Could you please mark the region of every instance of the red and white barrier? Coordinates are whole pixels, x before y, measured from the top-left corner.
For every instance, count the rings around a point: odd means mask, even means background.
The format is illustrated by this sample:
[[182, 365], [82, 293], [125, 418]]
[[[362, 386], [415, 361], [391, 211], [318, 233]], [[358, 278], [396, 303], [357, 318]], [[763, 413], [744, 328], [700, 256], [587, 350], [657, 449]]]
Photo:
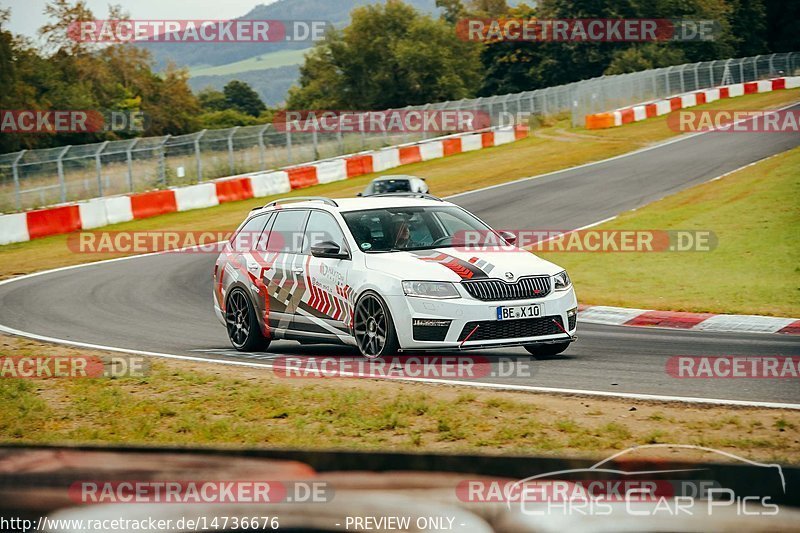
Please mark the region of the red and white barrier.
[[641, 121], [651, 117], [664, 115], [676, 110], [688, 108], [726, 98], [800, 87], [800, 76], [791, 76], [736, 84], [693, 92], [675, 96], [669, 98], [603, 113], [599, 113], [586, 116], [586, 129], [600, 129], [620, 126], [628, 123]]
[[211, 207], [224, 203], [285, 193], [291, 190], [338, 181], [375, 172], [380, 172], [406, 164], [435, 159], [459, 153], [507, 143], [527, 136], [527, 128], [501, 128], [494, 131], [454, 135], [418, 143], [359, 153], [277, 170], [229, 177], [200, 184], [121, 196], [105, 197], [16, 214], [0, 215], [0, 245], [26, 241], [36, 238], [84, 229], [90, 229], [175, 212]]
[[721, 332], [774, 333], [793, 335], [800, 335], [800, 319], [752, 315], [735, 315], [649, 310], [603, 306], [579, 306], [578, 318], [581, 323], [641, 327], [651, 327]]

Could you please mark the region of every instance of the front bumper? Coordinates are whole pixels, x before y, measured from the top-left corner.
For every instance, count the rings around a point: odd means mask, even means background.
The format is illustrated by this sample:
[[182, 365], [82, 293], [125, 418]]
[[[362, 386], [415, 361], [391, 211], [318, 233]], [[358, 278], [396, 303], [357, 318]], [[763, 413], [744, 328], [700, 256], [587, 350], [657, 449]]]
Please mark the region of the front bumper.
[[[564, 291], [554, 291], [542, 298], [518, 300], [483, 301], [468, 297], [441, 300], [397, 295], [386, 297], [394, 322], [401, 349], [408, 350], [471, 349], [573, 341], [576, 330], [576, 318], [568, 318], [568, 311], [577, 309], [577, 300], [574, 291], [571, 287]], [[497, 321], [496, 308], [500, 306], [518, 306], [538, 303], [542, 308], [542, 313], [536, 320], [522, 324], [523, 320]], [[419, 329], [415, 332], [414, 319], [428, 320], [434, 325], [440, 321], [451, 321], [442, 340], [429, 340], [435, 335], [427, 335], [421, 340]], [[552, 323], [553, 319], [559, 322], [567, 334]], [[476, 324], [479, 329], [466, 339]]]

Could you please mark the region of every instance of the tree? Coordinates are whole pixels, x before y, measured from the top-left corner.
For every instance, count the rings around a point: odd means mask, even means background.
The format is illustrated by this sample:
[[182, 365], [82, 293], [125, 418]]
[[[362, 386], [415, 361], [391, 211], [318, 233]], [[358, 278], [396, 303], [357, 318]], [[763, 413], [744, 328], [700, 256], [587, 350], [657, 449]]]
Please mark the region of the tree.
[[441, 18], [453, 26], [466, 15], [466, 11], [461, 1], [462, 0], [436, 0], [435, 4], [437, 8], [442, 10]]
[[421, 14], [399, 0], [388, 0], [385, 4], [369, 5], [353, 10], [350, 25], [341, 31], [332, 30], [306, 56], [305, 64], [301, 67], [300, 86], [290, 90], [287, 106], [292, 109], [384, 109], [473, 96], [480, 82], [479, 44], [458, 39], [452, 26], [443, 21]]
[[210, 87], [206, 87], [197, 94], [199, 102], [202, 108], [207, 111], [221, 111], [227, 109], [228, 107], [224, 93]]
[[266, 108], [263, 102], [258, 95], [247, 83], [237, 80], [233, 80], [224, 86], [223, 93], [227, 107], [249, 115], [255, 117], [259, 116]]

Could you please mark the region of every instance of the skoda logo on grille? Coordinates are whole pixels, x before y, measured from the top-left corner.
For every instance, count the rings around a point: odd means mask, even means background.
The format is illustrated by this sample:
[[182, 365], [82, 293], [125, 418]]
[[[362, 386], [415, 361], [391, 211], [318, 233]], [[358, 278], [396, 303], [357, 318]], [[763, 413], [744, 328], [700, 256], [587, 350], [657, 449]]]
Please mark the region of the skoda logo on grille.
[[511, 280], [515, 279], [514, 278], [514, 276], [512, 272], [506, 272], [504, 275], [506, 279]]

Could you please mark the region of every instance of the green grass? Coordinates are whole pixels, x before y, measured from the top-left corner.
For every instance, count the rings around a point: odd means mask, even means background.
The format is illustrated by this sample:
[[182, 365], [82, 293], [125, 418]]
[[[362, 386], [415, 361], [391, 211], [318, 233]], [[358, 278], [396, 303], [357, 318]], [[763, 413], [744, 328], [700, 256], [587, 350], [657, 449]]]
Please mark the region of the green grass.
[[[636, 414], [630, 413], [630, 400], [596, 399], [586, 400], [446, 387], [427, 387], [417, 384], [357, 379], [280, 379], [267, 372], [254, 373], [251, 369], [155, 360], [146, 378], [21, 380], [0, 378], [0, 442], [35, 443], [139, 444], [198, 445], [331, 449], [468, 451], [598, 456], [643, 443], [661, 442], [699, 444], [745, 453], [754, 458], [798, 462], [800, 447], [792, 430], [800, 423], [800, 412], [747, 409], [737, 410], [737, 424], [732, 423], [728, 408], [638, 403]], [[78, 350], [0, 336], [0, 355], [78, 355]], [[666, 413], [671, 421], [668, 433], [663, 430], [663, 422], [652, 420], [655, 413]], [[746, 422], [746, 432], [738, 424], [739, 417]]]
[[194, 77], [208, 75], [226, 75], [237, 74], [243, 72], [288, 66], [302, 64], [305, 55], [309, 49], [302, 49], [300, 50], [286, 50], [267, 53], [242, 60], [221, 65], [211, 66], [197, 66], [189, 69], [189, 73], [190, 77]]
[[711, 230], [718, 238], [718, 247], [710, 252], [595, 253], [580, 252], [542, 253], [538, 254], [568, 269], [582, 303], [686, 311], [772, 315], [798, 317], [800, 312], [800, 250], [797, 244], [797, 235], [800, 228], [800, 147], [739, 171], [722, 179], [700, 185], [627, 213], [594, 229], [650, 229]]

